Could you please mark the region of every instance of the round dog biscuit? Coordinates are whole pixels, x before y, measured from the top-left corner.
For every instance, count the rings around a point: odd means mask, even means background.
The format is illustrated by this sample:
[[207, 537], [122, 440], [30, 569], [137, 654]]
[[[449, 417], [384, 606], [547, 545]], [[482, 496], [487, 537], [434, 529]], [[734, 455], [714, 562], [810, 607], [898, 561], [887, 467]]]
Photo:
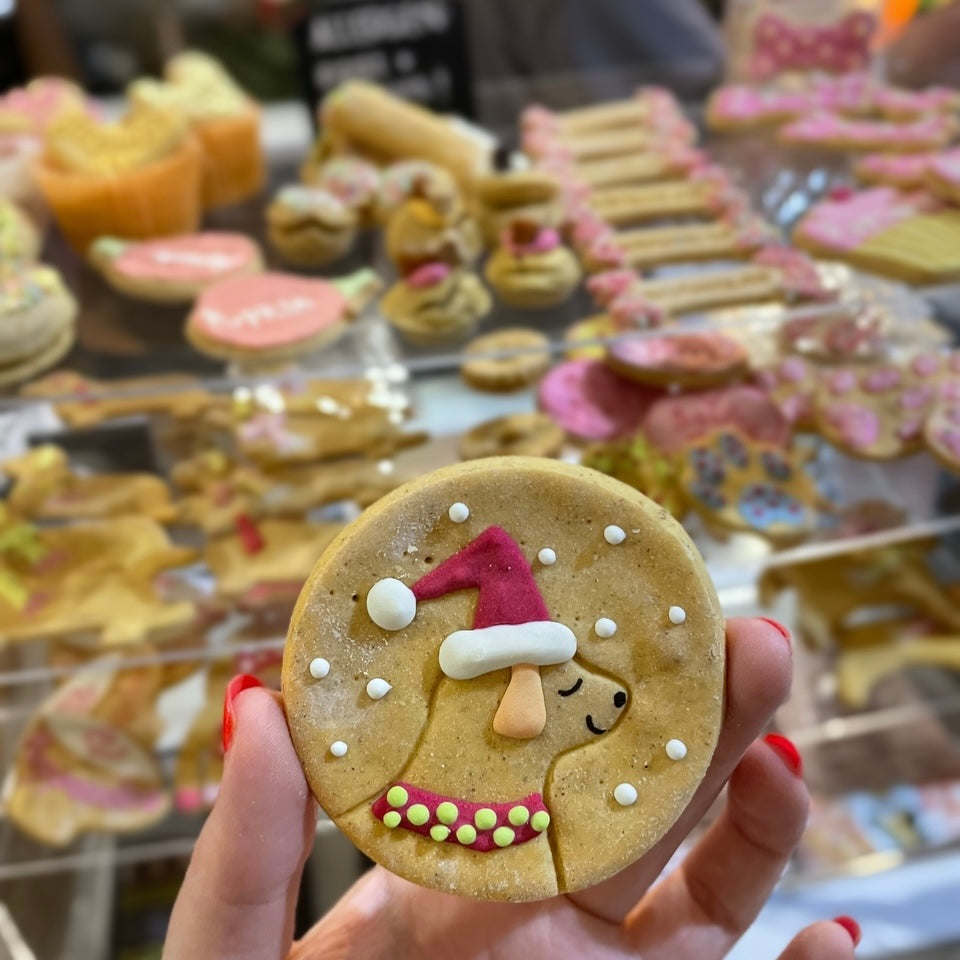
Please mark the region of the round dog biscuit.
[[[688, 804], [710, 764], [721, 722], [724, 696], [724, 623], [715, 590], [691, 540], [666, 511], [624, 484], [578, 466], [528, 458], [495, 458], [446, 468], [407, 484], [370, 508], [331, 544], [313, 570], [296, 606], [284, 655], [282, 688], [289, 727], [309, 783], [323, 808], [364, 853], [408, 880], [451, 893], [501, 901], [535, 900], [594, 885], [630, 864], [662, 838]], [[330, 665], [319, 680], [309, 667], [320, 656]]]
[[460, 369], [461, 375], [468, 384], [476, 389], [494, 392], [506, 392], [521, 389], [535, 382], [550, 366], [549, 338], [538, 331], [527, 328], [508, 328], [484, 335], [470, 342], [464, 350], [464, 359]]
[[517, 456], [555, 457], [561, 452], [565, 439], [564, 430], [545, 414], [536, 412], [510, 414], [481, 423], [464, 434], [460, 441], [459, 450], [461, 459], [467, 460], [506, 455]]

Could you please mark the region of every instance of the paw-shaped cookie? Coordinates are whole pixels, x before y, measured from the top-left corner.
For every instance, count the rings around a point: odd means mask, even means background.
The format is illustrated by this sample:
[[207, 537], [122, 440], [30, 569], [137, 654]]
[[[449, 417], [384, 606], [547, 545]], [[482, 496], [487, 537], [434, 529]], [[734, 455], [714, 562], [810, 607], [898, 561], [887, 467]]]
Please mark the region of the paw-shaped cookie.
[[803, 538], [815, 526], [818, 495], [815, 485], [806, 473], [798, 457], [778, 447], [756, 442], [733, 430], [722, 429], [689, 446], [681, 455], [681, 484], [691, 504], [709, 525], [733, 531], [754, 532], [778, 543], [789, 543]]

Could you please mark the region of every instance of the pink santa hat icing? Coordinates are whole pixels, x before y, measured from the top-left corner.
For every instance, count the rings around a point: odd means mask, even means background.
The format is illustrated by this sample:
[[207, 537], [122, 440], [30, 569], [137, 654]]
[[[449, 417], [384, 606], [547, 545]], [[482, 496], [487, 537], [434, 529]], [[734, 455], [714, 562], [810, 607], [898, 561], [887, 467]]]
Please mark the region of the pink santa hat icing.
[[366, 598], [368, 613], [377, 625], [389, 630], [403, 629], [413, 621], [419, 604], [464, 589], [476, 589], [478, 593], [472, 628], [453, 632], [444, 639], [439, 652], [440, 670], [453, 679], [464, 680], [523, 663], [545, 666], [566, 662], [576, 654], [577, 639], [568, 627], [551, 619], [528, 562], [514, 539], [503, 528], [491, 526], [463, 548], [421, 578], [410, 588], [393, 579], [377, 581]]

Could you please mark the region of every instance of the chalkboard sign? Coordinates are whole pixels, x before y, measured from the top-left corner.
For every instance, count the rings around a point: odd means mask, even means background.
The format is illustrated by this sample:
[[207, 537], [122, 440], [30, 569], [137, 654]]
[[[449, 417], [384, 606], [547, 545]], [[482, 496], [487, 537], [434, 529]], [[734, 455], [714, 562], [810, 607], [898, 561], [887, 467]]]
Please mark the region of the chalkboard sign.
[[398, 95], [441, 112], [453, 112], [470, 118], [473, 114], [472, 85], [463, 6], [459, 0], [336, 0], [316, 6], [292, 28], [301, 59], [305, 86], [314, 114], [321, 99], [341, 82], [351, 79], [364, 79], [380, 84]]

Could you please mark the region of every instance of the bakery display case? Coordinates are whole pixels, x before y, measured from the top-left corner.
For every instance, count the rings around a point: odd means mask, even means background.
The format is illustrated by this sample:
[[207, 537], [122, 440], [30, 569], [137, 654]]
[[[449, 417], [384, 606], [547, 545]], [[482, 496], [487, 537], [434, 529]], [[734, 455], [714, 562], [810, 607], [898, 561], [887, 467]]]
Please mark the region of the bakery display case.
[[[730, 80], [709, 94], [684, 97], [610, 69], [480, 83], [473, 121], [413, 106], [384, 87], [352, 80], [319, 97], [317, 135], [305, 103], [258, 103], [228, 68], [207, 54], [181, 53], [116, 97], [93, 97], [76, 84], [44, 78], [0, 98], [0, 474], [0, 760], [0, 944], [13, 958], [158, 957], [172, 902], [222, 775], [221, 719], [227, 681], [243, 672], [277, 689], [288, 624], [309, 571], [340, 531], [384, 495], [440, 466], [507, 453], [580, 463], [637, 488], [682, 522], [703, 557], [726, 616], [773, 616], [794, 634], [795, 682], [773, 723], [800, 748], [813, 803], [808, 829], [774, 900], [774, 918], [825, 886], [955, 861], [960, 841], [960, 563], [960, 399], [957, 133], [960, 93], [940, 86], [907, 91], [858, 58], [861, 16], [845, 10], [837, 22], [851, 42], [844, 67], [808, 63], [791, 26], [762, 20], [733, 3]], [[301, 892], [298, 929], [309, 927], [370, 864], [322, 811]], [[864, 957], [960, 937], [947, 919], [923, 941], [865, 933]], [[795, 64], [770, 64], [767, 29], [796, 41]], [[781, 70], [818, 72], [804, 83], [769, 78]]]

